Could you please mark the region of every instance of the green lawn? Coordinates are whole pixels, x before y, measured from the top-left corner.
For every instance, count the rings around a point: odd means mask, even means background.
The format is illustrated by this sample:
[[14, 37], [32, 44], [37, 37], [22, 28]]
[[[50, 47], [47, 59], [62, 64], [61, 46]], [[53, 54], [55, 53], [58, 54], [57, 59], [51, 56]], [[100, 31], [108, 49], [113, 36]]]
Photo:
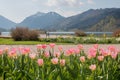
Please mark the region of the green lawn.
[[[12, 39], [8, 39], [0, 38], [0, 45], [30, 45], [43, 44], [48, 44], [52, 42], [46, 42], [34, 41], [15, 41]], [[74, 44], [72, 43], [55, 43], [58, 44], [64, 44], [62, 45], [67, 44]]]
[[47, 44], [51, 43], [62, 44], [62, 45], [67, 44], [67, 45], [72, 44], [120, 44], [120, 40], [118, 40], [118, 39], [113, 37], [101, 38], [91, 37], [93, 38], [87, 37], [75, 37], [71, 38], [40, 38], [40, 40], [36, 41], [15, 41], [11, 38], [0, 38], [0, 45], [30, 45], [43, 44]]

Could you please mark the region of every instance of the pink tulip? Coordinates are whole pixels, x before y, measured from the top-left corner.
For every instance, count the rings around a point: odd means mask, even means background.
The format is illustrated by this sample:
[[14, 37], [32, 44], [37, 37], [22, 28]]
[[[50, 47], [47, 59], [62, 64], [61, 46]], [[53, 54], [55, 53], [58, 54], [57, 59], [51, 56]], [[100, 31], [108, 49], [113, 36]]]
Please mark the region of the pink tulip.
[[30, 53], [30, 48], [24, 48], [24, 50], [28, 53]]
[[107, 51], [107, 56], [111, 55], [111, 53], [114, 53], [109, 50], [105, 50]]
[[106, 50], [102, 51], [101, 55], [102, 54], [104, 56], [108, 56], [109, 53], [110, 55], [110, 52], [108, 50], [104, 51]]
[[74, 52], [77, 54], [81, 53], [80, 52], [80, 49], [76, 48], [75, 50], [74, 48]]
[[37, 47], [37, 49], [42, 49], [42, 45], [40, 44], [38, 44]]
[[53, 43], [51, 43], [48, 45], [52, 48], [55, 48], [53, 47], [57, 44]]
[[30, 48], [23, 48], [21, 51], [22, 55], [26, 55], [26, 54], [30, 53]]
[[46, 49], [47, 47], [46, 43], [45, 45], [44, 43], [42, 46], [42, 49]]
[[96, 49], [98, 49], [98, 44], [94, 44], [93, 47]]
[[110, 50], [112, 52], [116, 52], [116, 50], [117, 50], [115, 46], [108, 46], [108, 50]]
[[72, 53], [68, 50], [66, 50], [66, 56], [70, 56], [71, 54]]
[[29, 54], [29, 56], [31, 59], [35, 59], [36, 58], [36, 54]]
[[49, 52], [45, 52], [44, 55], [46, 58], [50, 57], [50, 56]]
[[80, 43], [77, 47], [81, 50], [83, 50], [83, 45], [81, 44]]
[[65, 65], [65, 59], [61, 59], [60, 61], [60, 65], [63, 66]]
[[39, 66], [42, 66], [44, 63], [43, 59], [38, 59], [37, 62]]
[[89, 55], [87, 55], [87, 58], [89, 59], [93, 58]]
[[99, 54], [101, 55], [104, 51], [104, 49], [102, 48], [99, 49]]
[[116, 59], [118, 54], [116, 53], [112, 53], [111, 56], [113, 59]]
[[75, 50], [73, 48], [69, 48], [71, 49], [66, 50], [66, 56], [69, 56], [75, 53]]
[[99, 61], [103, 61], [104, 57], [105, 56], [99, 56], [97, 57]]
[[52, 59], [51, 60], [52, 64], [58, 64], [58, 58], [54, 58]]
[[9, 52], [8, 55], [10, 57], [16, 57], [17, 55], [16, 51], [14, 50], [13, 50]]
[[96, 66], [97, 65], [93, 64], [89, 66], [89, 69], [92, 71], [96, 70]]
[[111, 52], [110, 50], [104, 50], [102, 47], [100, 50], [100, 54], [103, 56], [108, 56], [112, 53]]
[[88, 55], [92, 58], [95, 58], [97, 53], [97, 50], [94, 48], [90, 48], [89, 51]]
[[85, 62], [85, 56], [81, 56], [80, 59], [81, 62]]
[[62, 46], [58, 46], [59, 51], [61, 52], [63, 49], [63, 47]]
[[54, 57], [60, 57], [60, 52], [55, 52], [54, 55]]
[[3, 50], [0, 49], [0, 55], [2, 55], [3, 54]]

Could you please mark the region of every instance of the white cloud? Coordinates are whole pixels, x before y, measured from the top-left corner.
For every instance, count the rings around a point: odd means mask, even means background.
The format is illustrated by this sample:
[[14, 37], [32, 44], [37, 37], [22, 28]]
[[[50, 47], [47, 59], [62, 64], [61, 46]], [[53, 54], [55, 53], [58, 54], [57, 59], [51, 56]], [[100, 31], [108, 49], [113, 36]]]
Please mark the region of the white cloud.
[[83, 5], [84, 3], [79, 0], [48, 0], [46, 4], [46, 5], [51, 7], [54, 6], [63, 6], [76, 7]]
[[46, 5], [52, 7], [53, 6], [57, 6], [58, 3], [57, 0], [48, 0], [46, 3]]
[[94, 4], [96, 3], [92, 0], [87, 0], [87, 3], [90, 4]]

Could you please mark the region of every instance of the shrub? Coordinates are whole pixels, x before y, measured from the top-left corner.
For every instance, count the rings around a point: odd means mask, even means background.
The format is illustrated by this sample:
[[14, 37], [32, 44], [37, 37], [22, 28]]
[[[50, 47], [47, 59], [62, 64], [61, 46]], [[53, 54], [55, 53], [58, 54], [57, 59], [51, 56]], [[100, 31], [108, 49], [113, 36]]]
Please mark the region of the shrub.
[[83, 42], [86, 43], [97, 43], [99, 41], [94, 38], [89, 38], [91, 39], [87, 39]]
[[80, 36], [86, 36], [86, 35], [83, 31], [79, 30], [76, 30], [75, 33], [75, 35], [79, 37]]
[[39, 38], [38, 39], [39, 35], [38, 32], [34, 30], [30, 30], [27, 28], [20, 27], [16, 27], [16, 28], [11, 30], [11, 34], [12, 38], [16, 41], [23, 41], [34, 40], [38, 40]]
[[38, 31], [34, 30], [30, 30], [32, 31], [29, 31], [29, 40], [39, 40], [39, 37], [38, 39], [39, 35]]
[[115, 31], [113, 33], [114, 38], [115, 37], [120, 37], [120, 29], [119, 29]]

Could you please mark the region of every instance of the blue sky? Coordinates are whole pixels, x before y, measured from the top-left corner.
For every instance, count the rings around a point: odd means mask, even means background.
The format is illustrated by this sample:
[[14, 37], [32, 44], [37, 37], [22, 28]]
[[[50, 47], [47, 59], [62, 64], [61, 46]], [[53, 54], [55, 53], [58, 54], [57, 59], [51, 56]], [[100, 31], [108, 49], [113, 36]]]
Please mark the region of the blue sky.
[[120, 8], [120, 0], [0, 0], [0, 15], [4, 16], [9, 19], [13, 21], [18, 23], [19, 22], [20, 22], [26, 17], [36, 13], [39, 11], [40, 12], [46, 12], [44, 13], [48, 12], [53, 11], [58, 13], [62, 15], [68, 17], [66, 16], [71, 16], [76, 14], [81, 13], [89, 9], [106, 8]]

